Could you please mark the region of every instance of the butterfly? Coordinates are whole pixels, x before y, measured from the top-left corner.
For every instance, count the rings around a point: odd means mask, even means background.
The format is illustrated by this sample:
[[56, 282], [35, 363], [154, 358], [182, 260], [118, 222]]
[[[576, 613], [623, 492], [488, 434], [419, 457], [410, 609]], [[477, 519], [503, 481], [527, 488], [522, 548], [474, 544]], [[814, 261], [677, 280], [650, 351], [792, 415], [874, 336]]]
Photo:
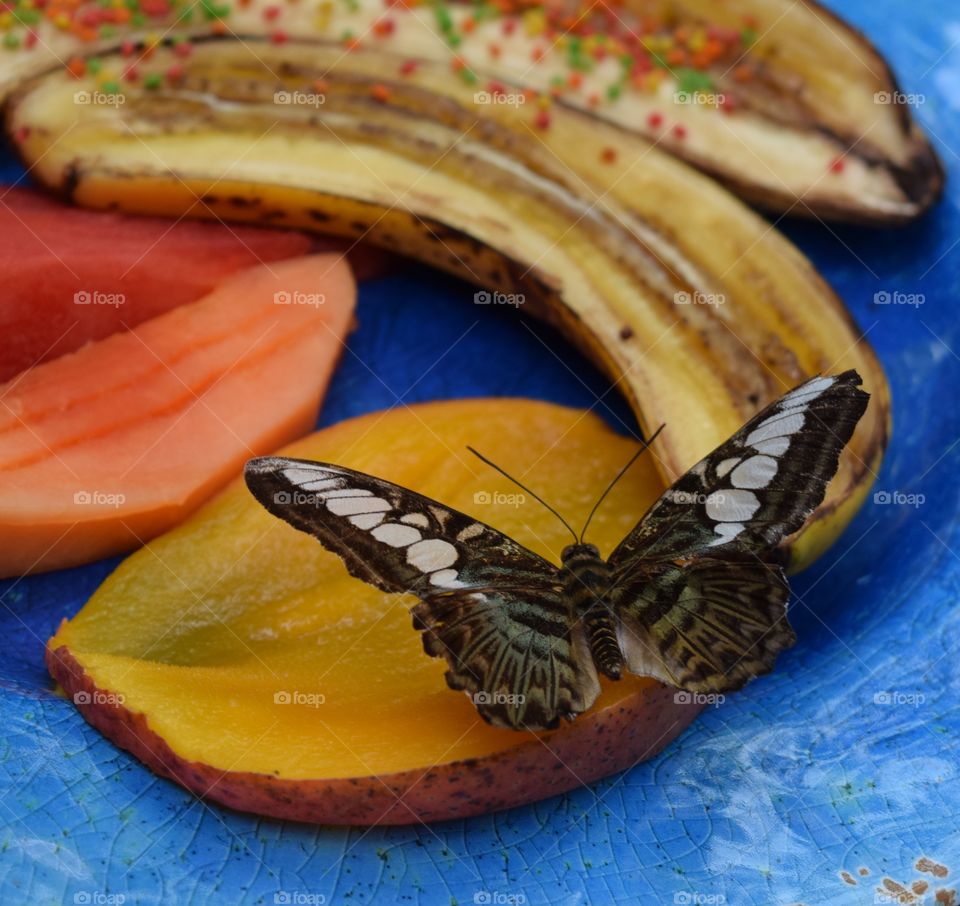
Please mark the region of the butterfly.
[[314, 537], [343, 560], [350, 574], [386, 592], [409, 593], [420, 599], [411, 613], [427, 654], [447, 659], [447, 685], [468, 694], [485, 721], [502, 728], [548, 730], [590, 708], [600, 692], [599, 674], [616, 681], [625, 671], [651, 677], [691, 693], [715, 693], [738, 689], [755, 676], [772, 671], [776, 655], [796, 641], [785, 611], [790, 592], [776, 552], [779, 541], [798, 530], [819, 503], [869, 399], [855, 371], [810, 379], [764, 409], [667, 489], [605, 561], [582, 534], [563, 550], [559, 567], [488, 525], [407, 488], [338, 465], [279, 457], [252, 458], [245, 467], [245, 480], [251, 492], [268, 511]]

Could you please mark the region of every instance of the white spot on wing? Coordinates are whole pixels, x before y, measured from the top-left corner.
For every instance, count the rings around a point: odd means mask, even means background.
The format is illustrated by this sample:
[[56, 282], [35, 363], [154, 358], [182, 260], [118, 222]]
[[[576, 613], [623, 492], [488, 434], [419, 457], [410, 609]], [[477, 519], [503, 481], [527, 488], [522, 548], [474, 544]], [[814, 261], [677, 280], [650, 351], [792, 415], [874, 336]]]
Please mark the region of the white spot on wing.
[[373, 496], [373, 492], [365, 489], [349, 488], [343, 488], [343, 489], [331, 491], [321, 495], [325, 500], [346, 497], [352, 497]]
[[341, 479], [318, 479], [316, 480], [301, 482], [298, 486], [305, 491], [322, 491], [329, 488], [335, 488], [341, 484]]
[[464, 542], [476, 537], [483, 533], [484, 529], [483, 525], [479, 523], [474, 523], [469, 525], [458, 533], [457, 537], [457, 541]]
[[392, 547], [406, 547], [422, 538], [420, 531], [416, 528], [396, 523], [386, 523], [375, 527], [371, 533], [374, 538]]
[[447, 541], [440, 539], [427, 539], [416, 542], [407, 549], [407, 562], [423, 572], [433, 572], [451, 567], [458, 559], [457, 549]]
[[714, 530], [718, 537], [711, 541], [708, 546], [715, 546], [726, 543], [732, 540], [745, 530], [745, 526], [741, 523], [731, 522], [725, 522], [716, 526]]
[[740, 457], [734, 457], [723, 460], [716, 468], [716, 473], [718, 477], [723, 477], [735, 466], [740, 462]]
[[770, 438], [793, 435], [803, 427], [805, 416], [803, 412], [798, 410], [788, 410], [787, 413], [778, 413], [770, 417], [758, 426], [746, 439], [746, 443], [752, 446], [759, 442]]
[[386, 515], [382, 512], [372, 513], [349, 516], [349, 522], [358, 528], [365, 530], [369, 530], [380, 524], [384, 519]]
[[718, 522], [742, 522], [749, 519], [759, 508], [760, 503], [755, 494], [748, 490], [731, 489], [712, 492], [705, 501], [705, 508], [707, 516], [711, 519]]
[[401, 522], [406, 524], [418, 526], [424, 528], [429, 527], [430, 523], [429, 519], [424, 513], [414, 513], [405, 515], [401, 518]]
[[755, 443], [751, 446], [759, 453], [775, 456], [780, 456], [788, 450], [791, 440], [787, 437], [777, 437]]
[[758, 489], [765, 488], [776, 475], [778, 468], [777, 460], [769, 456], [763, 455], [756, 455], [747, 459], [735, 468], [731, 475], [731, 482], [735, 488], [748, 489]]
[[431, 574], [430, 581], [431, 585], [449, 588], [459, 588], [464, 587], [464, 583], [460, 582], [457, 578], [457, 571], [454, 569], [442, 569]]
[[310, 482], [329, 477], [331, 473], [319, 467], [314, 469], [303, 467], [291, 467], [283, 470], [285, 477], [293, 483], [301, 486], [306, 482]]
[[385, 512], [392, 509], [391, 504], [380, 498], [369, 496], [352, 496], [330, 499], [326, 504], [329, 510], [335, 515], [344, 516], [366, 513]]
[[781, 399], [782, 408], [791, 408], [799, 406], [804, 406], [819, 396], [835, 383], [836, 377], [824, 377], [820, 376], [796, 388]]

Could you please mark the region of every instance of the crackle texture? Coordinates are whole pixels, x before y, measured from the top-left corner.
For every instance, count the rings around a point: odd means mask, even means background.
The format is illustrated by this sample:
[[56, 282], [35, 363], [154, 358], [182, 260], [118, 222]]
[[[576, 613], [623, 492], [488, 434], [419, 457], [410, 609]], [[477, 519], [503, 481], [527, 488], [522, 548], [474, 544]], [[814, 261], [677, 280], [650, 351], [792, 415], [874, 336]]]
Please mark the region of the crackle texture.
[[[928, 220], [907, 230], [885, 233], [802, 224], [787, 229], [842, 295], [883, 360], [893, 390], [895, 432], [874, 491], [924, 496], [923, 504], [869, 502], [829, 554], [795, 581], [797, 647], [780, 659], [777, 671], [704, 714], [654, 760], [575, 792], [515, 810], [428, 826], [363, 829], [281, 824], [202, 803], [103, 739], [70, 704], [54, 695], [43, 662], [43, 646], [62, 618], [74, 615], [116, 561], [0, 584], [4, 655], [0, 668], [0, 711], [4, 729], [0, 763], [0, 895], [2, 903], [94, 903], [122, 893], [129, 903], [493, 904], [523, 897], [528, 904], [689, 903], [836, 905], [894, 902], [895, 887], [924, 889], [928, 904], [938, 889], [960, 888], [960, 783], [958, 779], [960, 596], [960, 410], [960, 331], [956, 307], [960, 273], [960, 13], [935, 0], [844, 0], [835, 8], [866, 30], [893, 62], [905, 90], [926, 96], [917, 113], [950, 171], [947, 200]], [[491, 306], [476, 308], [469, 287], [419, 271], [362, 286], [357, 331], [331, 387], [321, 424], [406, 401], [494, 394], [527, 395], [580, 406], [594, 406], [620, 428], [633, 421], [602, 379], [543, 327]], [[874, 305], [875, 292], [924, 293], [924, 305]], [[2, 174], [9, 183], [21, 172], [10, 162]], [[890, 899], [874, 899], [879, 885]]]

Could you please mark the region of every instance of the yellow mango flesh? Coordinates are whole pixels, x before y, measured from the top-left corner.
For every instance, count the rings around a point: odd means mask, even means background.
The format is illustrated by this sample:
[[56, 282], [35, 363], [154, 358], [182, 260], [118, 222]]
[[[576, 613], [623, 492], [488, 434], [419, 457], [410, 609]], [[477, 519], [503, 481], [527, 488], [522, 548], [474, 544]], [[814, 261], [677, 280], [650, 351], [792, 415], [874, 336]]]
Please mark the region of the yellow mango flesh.
[[[125, 709], [145, 714], [149, 725], [180, 757], [230, 771], [264, 773], [292, 779], [337, 778], [391, 773], [486, 755], [531, 741], [530, 734], [492, 728], [481, 720], [467, 697], [446, 688], [444, 660], [427, 657], [408, 613], [413, 597], [387, 594], [349, 576], [340, 560], [312, 538], [267, 514], [238, 480], [187, 522], [126, 559], [50, 642], [52, 651], [66, 645], [98, 687], [121, 697]], [[493, 526], [555, 563], [571, 537], [556, 517], [465, 450], [470, 443], [540, 494], [578, 530], [598, 496], [636, 448], [635, 442], [617, 435], [592, 414], [535, 401], [498, 399], [433, 403], [367, 415], [327, 429], [280, 451], [284, 455], [337, 463], [382, 477], [430, 496]], [[629, 470], [594, 518], [587, 538], [607, 556], [664, 488], [648, 452]], [[618, 703], [653, 683], [648, 678], [629, 677], [606, 685], [596, 708]]]

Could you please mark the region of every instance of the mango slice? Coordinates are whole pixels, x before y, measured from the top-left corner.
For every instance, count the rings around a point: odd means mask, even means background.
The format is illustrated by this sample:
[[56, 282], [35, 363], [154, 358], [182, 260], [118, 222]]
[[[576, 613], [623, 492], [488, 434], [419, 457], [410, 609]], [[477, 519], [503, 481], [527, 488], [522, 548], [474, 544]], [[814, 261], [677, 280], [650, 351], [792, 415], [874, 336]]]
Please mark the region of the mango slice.
[[[446, 688], [443, 662], [425, 655], [408, 613], [413, 598], [387, 595], [349, 576], [340, 561], [309, 537], [268, 515], [238, 480], [185, 523], [124, 560], [73, 620], [64, 623], [48, 645], [48, 668], [92, 724], [155, 770], [210, 799], [244, 810], [305, 821], [354, 824], [393, 823], [459, 817], [533, 801], [626, 768], [664, 748], [701, 710], [652, 680], [632, 676], [606, 686], [596, 706], [573, 723], [549, 734], [518, 733], [485, 725], [466, 696]], [[536, 401], [495, 399], [436, 403], [372, 414], [339, 424], [285, 448], [285, 455], [332, 461], [379, 475], [424, 493], [484, 520], [555, 562], [570, 536], [555, 517], [464, 450], [468, 442], [521, 478], [579, 527], [600, 492], [637, 447], [591, 414]], [[591, 524], [590, 538], [607, 555], [664, 488], [651, 457], [642, 457], [615, 489]]]

